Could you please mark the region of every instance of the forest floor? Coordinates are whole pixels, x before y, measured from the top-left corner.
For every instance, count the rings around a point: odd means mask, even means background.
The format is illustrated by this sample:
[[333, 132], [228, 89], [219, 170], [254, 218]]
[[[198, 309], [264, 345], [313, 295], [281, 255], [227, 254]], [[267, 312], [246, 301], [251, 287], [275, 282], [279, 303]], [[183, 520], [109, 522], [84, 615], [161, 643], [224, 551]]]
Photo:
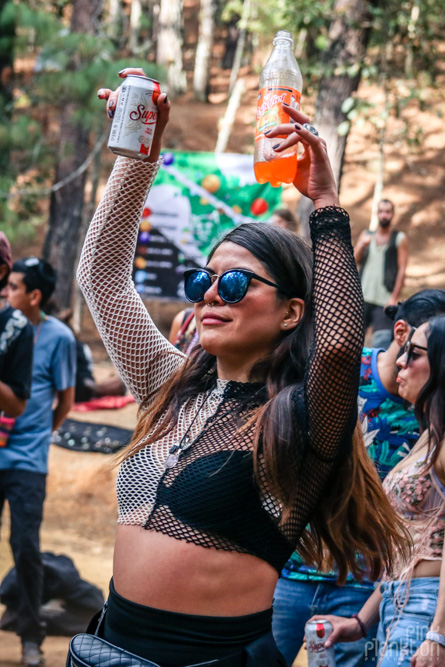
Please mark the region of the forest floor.
[[[423, 128], [421, 147], [411, 153], [401, 139], [403, 125], [400, 120], [391, 120], [388, 126], [388, 143], [386, 147], [386, 181], [384, 196], [395, 202], [397, 225], [409, 235], [410, 257], [404, 294], [408, 295], [424, 287], [445, 287], [445, 166], [444, 162], [445, 130], [440, 114], [445, 114], [445, 105], [438, 92], [432, 91], [426, 110], [419, 114], [413, 105], [404, 112], [416, 126]], [[52, 446], [45, 516], [42, 531], [42, 549], [71, 556], [83, 577], [99, 586], [106, 593], [112, 567], [112, 548], [116, 511], [114, 489], [115, 472], [111, 467], [110, 457], [102, 454], [77, 453]], [[194, 102], [190, 93], [173, 103], [171, 121], [166, 134], [166, 147], [189, 151], [213, 151], [217, 140], [218, 124], [225, 111], [228, 73], [215, 68], [209, 105]], [[369, 222], [378, 160], [377, 142], [370, 124], [353, 129], [348, 141], [341, 191], [342, 204], [351, 214], [354, 241]], [[247, 90], [244, 95], [227, 149], [233, 152], [251, 152], [257, 84], [257, 76], [242, 70]], [[110, 373], [110, 365], [89, 314], [84, 314], [82, 338], [92, 346], [96, 362], [96, 372], [99, 379]], [[136, 407], [132, 405], [121, 410], [74, 415], [77, 419], [133, 427], [136, 419]], [[19, 664], [20, 649], [17, 638], [12, 633], [0, 633], [0, 667], [15, 667]], [[68, 639], [50, 637], [44, 643], [47, 667], [64, 667]], [[164, 333], [168, 332], [169, 323], [182, 304], [153, 303], [151, 310], [154, 319]], [[8, 518], [5, 514], [0, 547], [0, 578], [11, 567]], [[379, 101], [381, 94], [378, 89], [362, 86], [359, 95]], [[282, 194], [289, 207], [294, 207], [297, 199], [291, 187]], [[17, 255], [40, 251], [38, 238], [33, 247], [15, 249]], [[110, 155], [105, 155], [103, 187], [112, 160]], [[310, 116], [313, 110], [309, 99], [304, 108]], [[301, 667], [307, 663], [303, 654], [296, 664]]]

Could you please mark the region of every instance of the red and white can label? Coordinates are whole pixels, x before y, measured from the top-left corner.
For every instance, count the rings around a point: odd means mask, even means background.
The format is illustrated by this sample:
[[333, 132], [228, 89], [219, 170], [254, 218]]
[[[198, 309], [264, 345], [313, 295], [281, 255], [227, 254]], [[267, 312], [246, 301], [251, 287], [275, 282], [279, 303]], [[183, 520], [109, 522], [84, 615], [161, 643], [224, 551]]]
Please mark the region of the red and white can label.
[[326, 620], [321, 620], [317, 621], [312, 621], [306, 624], [305, 630], [305, 634], [308, 662], [308, 667], [335, 667], [336, 663], [335, 658], [335, 650], [333, 646], [326, 648], [324, 644], [332, 632], [332, 626], [330, 622]]
[[160, 87], [158, 82], [147, 77], [129, 76], [122, 85], [108, 143], [108, 147], [117, 154], [138, 159], [143, 159], [149, 155], [156, 126], [158, 111], [156, 102], [160, 92]]

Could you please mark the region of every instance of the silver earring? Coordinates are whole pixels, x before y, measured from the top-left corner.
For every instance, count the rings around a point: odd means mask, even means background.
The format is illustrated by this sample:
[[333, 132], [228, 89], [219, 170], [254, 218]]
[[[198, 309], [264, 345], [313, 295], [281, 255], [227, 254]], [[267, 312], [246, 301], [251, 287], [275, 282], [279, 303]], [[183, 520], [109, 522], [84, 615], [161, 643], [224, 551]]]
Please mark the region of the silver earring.
[[286, 327], [288, 326], [287, 323], [284, 323], [283, 326]]

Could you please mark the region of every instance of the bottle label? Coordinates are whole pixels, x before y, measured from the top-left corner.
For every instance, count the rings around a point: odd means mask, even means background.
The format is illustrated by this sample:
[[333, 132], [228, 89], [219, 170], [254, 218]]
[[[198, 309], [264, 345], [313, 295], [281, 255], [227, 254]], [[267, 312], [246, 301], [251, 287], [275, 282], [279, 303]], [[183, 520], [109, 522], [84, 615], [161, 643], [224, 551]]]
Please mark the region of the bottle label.
[[[259, 92], [257, 100], [257, 117], [255, 141], [262, 139], [264, 132], [273, 128], [281, 124], [289, 123], [289, 117], [282, 105], [284, 101], [294, 109], [300, 110], [300, 103], [301, 95], [299, 91], [293, 88], [281, 86], [276, 87], [264, 87]], [[273, 137], [275, 139], [280, 137]]]

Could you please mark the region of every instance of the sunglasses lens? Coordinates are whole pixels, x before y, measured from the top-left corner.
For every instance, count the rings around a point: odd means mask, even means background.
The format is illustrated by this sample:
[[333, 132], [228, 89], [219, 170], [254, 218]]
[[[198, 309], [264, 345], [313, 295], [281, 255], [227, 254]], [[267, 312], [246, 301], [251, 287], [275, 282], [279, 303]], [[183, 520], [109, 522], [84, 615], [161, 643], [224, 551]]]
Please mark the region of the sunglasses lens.
[[187, 276], [185, 280], [185, 296], [190, 302], [197, 303], [203, 300], [205, 293], [209, 289], [211, 282], [209, 274], [204, 271], [195, 271]]
[[227, 303], [238, 303], [245, 295], [249, 285], [249, 278], [244, 273], [237, 271], [229, 271], [222, 276], [219, 282], [219, 289], [218, 289], [220, 297]]

